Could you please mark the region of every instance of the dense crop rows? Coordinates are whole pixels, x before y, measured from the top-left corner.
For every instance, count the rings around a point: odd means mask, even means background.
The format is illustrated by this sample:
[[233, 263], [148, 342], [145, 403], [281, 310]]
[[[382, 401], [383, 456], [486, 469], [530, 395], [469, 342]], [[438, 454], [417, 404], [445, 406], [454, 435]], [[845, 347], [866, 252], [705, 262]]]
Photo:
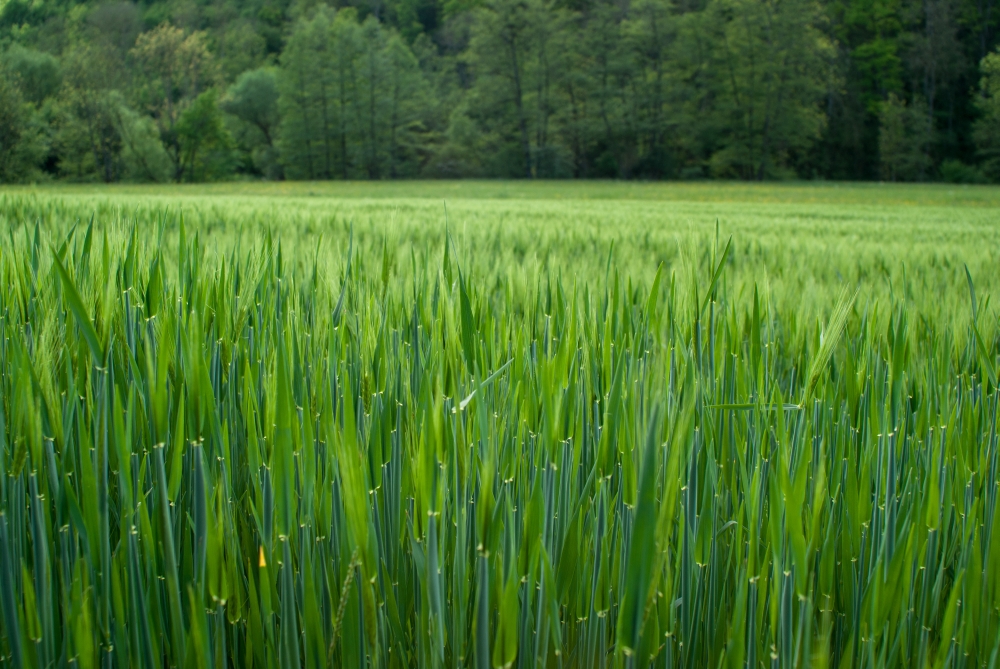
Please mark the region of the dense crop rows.
[[936, 323], [902, 296], [875, 299], [851, 286], [807, 320], [785, 295], [777, 307], [768, 285], [729, 276], [740, 241], [704, 236], [694, 257], [654, 272], [606, 259], [570, 276], [544, 266], [505, 275], [445, 238], [399, 249], [381, 236], [330, 227], [339, 251], [323, 263], [302, 244], [291, 258], [279, 234], [246, 232], [222, 248], [165, 210], [136, 219], [14, 221], [10, 200], [0, 257], [0, 613], [4, 663], [32, 667], [323, 667], [796, 667], [993, 667], [1000, 642], [996, 343], [994, 314], [963, 273], [963, 324]]

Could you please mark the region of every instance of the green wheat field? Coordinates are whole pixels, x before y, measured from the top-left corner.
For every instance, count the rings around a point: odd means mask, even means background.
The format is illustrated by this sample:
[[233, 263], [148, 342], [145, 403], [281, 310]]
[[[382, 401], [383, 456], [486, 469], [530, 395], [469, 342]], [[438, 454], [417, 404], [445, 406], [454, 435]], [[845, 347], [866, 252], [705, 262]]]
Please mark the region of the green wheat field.
[[998, 452], [1000, 328], [991, 295], [1000, 295], [1000, 188], [955, 186], [406, 182], [387, 184], [317, 183], [152, 187], [38, 186], [0, 189], [0, 649], [5, 667], [210, 667], [531, 668], [995, 668], [1000, 660], [1000, 459]]

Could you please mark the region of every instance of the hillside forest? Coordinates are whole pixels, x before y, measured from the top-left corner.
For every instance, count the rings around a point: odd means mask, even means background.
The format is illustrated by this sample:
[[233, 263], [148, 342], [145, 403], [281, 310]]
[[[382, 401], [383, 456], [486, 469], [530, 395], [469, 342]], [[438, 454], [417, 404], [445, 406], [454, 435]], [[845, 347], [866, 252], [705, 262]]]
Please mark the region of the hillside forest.
[[345, 0], [343, 5], [304, 0], [163, 0], [132, 2], [0, 0], [0, 182], [187, 182], [231, 179], [558, 178], [683, 179], [717, 178], [747, 180], [800, 179], [977, 182], [1000, 181], [1000, 7], [997, 0]]

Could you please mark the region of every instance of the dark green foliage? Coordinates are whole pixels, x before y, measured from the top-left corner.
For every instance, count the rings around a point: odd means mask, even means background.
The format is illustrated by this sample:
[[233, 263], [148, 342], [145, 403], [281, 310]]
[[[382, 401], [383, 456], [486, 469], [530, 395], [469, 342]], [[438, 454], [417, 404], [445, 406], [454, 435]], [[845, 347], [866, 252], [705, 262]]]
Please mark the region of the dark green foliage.
[[[356, 0], [346, 4], [311, 0], [184, 0], [48, 2], [7, 1], [0, 8], [0, 58], [17, 77], [22, 98], [32, 106], [33, 147], [18, 174], [86, 181], [228, 179], [381, 179], [415, 177], [702, 179], [770, 180], [803, 178], [970, 182], [1000, 179], [987, 80], [1000, 42], [1000, 14], [992, 0]], [[176, 125], [185, 109], [209, 89], [215, 89], [233, 142], [231, 159], [193, 170], [187, 163]], [[118, 115], [140, 130], [142, 150], [133, 149]], [[153, 144], [145, 118], [156, 124], [159, 147]]]
[[176, 133], [179, 141], [181, 160], [181, 179], [189, 181], [204, 181], [216, 179], [231, 171], [232, 151], [232, 139], [226, 127], [220, 110], [217, 103], [217, 93], [213, 88], [199, 95], [179, 117], [176, 127]]
[[239, 120], [235, 133], [238, 144], [249, 159], [249, 168], [269, 178], [278, 178], [281, 174], [277, 151], [276, 140], [280, 119], [278, 103], [279, 96], [278, 73], [274, 68], [262, 68], [243, 72], [230, 87], [219, 104], [220, 108]]
[[[155, 121], [165, 150], [172, 164], [173, 179], [177, 181], [196, 175], [193, 167], [202, 138], [216, 134], [215, 95], [209, 92], [217, 77], [215, 63], [208, 49], [206, 35], [202, 32], [189, 32], [165, 23], [150, 31], [140, 34], [129, 54], [140, 74], [134, 96]], [[188, 112], [196, 100], [199, 105], [198, 109]]]
[[986, 183], [987, 179], [983, 171], [976, 167], [961, 162], [956, 160], [946, 160], [941, 164], [940, 172], [942, 181], [952, 183], [960, 183], [973, 184]]
[[30, 103], [24, 99], [15, 74], [0, 64], [0, 183], [17, 182], [31, 177], [37, 174], [37, 166], [44, 152], [44, 139], [38, 126], [37, 117]]
[[415, 173], [413, 149], [414, 135], [420, 131], [420, 107], [425, 87], [416, 61], [400, 38], [371, 17], [359, 23], [356, 12], [349, 9], [334, 13], [321, 7], [311, 19], [298, 23], [282, 56], [280, 81], [282, 118], [280, 133], [281, 158], [288, 177], [297, 179], [362, 178], [376, 179]]
[[980, 85], [980, 94], [976, 102], [981, 115], [975, 125], [974, 132], [977, 142], [980, 157], [984, 162], [984, 169], [994, 180], [1000, 178], [1000, 52], [991, 54], [984, 59], [982, 65], [983, 75]]
[[123, 126], [123, 114], [127, 114], [126, 104], [117, 84], [122, 72], [121, 64], [111, 51], [92, 44], [82, 44], [66, 51], [63, 58], [65, 74], [65, 81], [56, 105], [61, 115], [55, 139], [61, 174], [82, 180], [94, 178], [107, 182], [117, 181], [124, 176], [124, 158], [122, 154], [125, 145], [123, 134], [128, 131]]
[[40, 104], [47, 98], [55, 94], [60, 86], [61, 76], [59, 61], [52, 55], [25, 48], [19, 45], [14, 45], [3, 55], [8, 76], [14, 76], [26, 100], [36, 105]]

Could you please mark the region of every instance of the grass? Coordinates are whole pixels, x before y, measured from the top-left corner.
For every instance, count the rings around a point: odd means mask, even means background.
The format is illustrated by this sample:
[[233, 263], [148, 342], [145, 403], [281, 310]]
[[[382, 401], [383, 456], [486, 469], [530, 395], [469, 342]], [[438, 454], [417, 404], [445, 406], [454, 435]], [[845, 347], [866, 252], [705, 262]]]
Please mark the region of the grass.
[[[471, 189], [465, 198], [414, 197], [418, 185], [280, 185], [264, 196], [230, 185], [185, 189], [5, 190], [0, 199], [0, 517], [0, 646], [6, 664], [33, 667], [365, 667], [994, 667], [1000, 647], [997, 417], [997, 315], [990, 302], [998, 241], [995, 189], [922, 190], [863, 188], [639, 185], [430, 184], [427, 189]], [[649, 195], [604, 199], [617, 188]], [[535, 196], [499, 199], [502, 189]]]
[[112, 196], [120, 201], [131, 196], [146, 200], [159, 197], [172, 201], [203, 196], [266, 199], [270, 198], [399, 199], [465, 200], [581, 200], [656, 201], [719, 203], [761, 203], [899, 206], [1000, 207], [1000, 189], [990, 186], [947, 184], [902, 184], [823, 182], [783, 182], [766, 184], [710, 181], [699, 182], [571, 181], [435, 180], [382, 182], [361, 181], [293, 182], [233, 182], [176, 186], [64, 184], [4, 187], [6, 192], [102, 197]]

